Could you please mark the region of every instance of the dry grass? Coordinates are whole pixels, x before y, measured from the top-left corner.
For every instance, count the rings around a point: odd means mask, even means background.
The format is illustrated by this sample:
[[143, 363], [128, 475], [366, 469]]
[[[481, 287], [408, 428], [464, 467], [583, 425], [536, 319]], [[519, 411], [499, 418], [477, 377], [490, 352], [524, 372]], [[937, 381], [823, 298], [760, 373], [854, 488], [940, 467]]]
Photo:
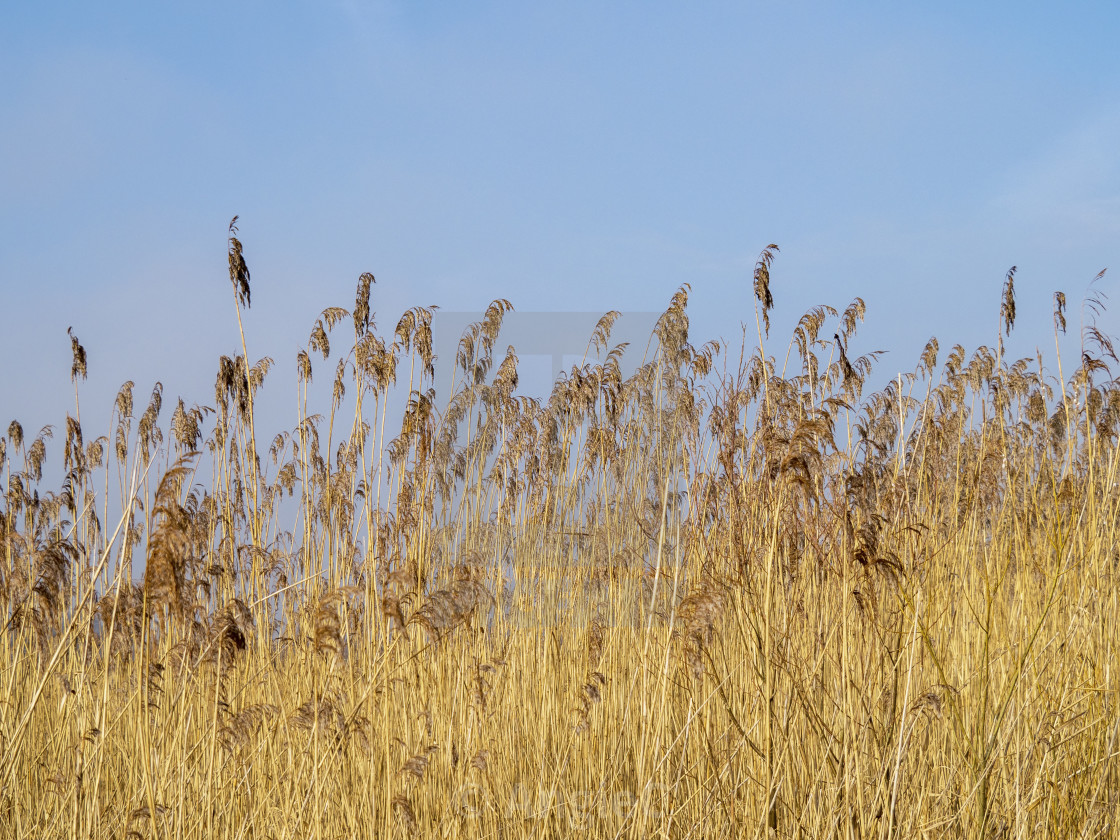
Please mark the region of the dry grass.
[[[656, 350], [631, 377], [623, 377], [607, 314], [591, 338], [598, 357], [562, 376], [545, 402], [518, 396], [515, 351], [494, 357], [508, 301], [497, 301], [460, 342], [454, 394], [434, 394], [430, 309], [410, 309], [390, 336], [378, 334], [371, 306], [372, 275], [361, 276], [354, 311], [326, 309], [298, 357], [299, 418], [266, 446], [253, 405], [272, 360], [255, 363], [221, 357], [212, 407], [178, 405], [164, 437], [161, 387], [136, 419], [130, 381], [115, 398], [113, 438], [83, 439], [77, 401], [87, 356], [73, 332], [75, 413], [65, 421], [65, 480], [57, 492], [40, 488], [51, 429], [29, 438], [14, 420], [0, 441], [0, 835], [7, 837], [184, 838], [521, 837], [1114, 837], [1120, 830], [1120, 719], [1117, 690], [1120, 390], [1112, 341], [1095, 327], [1101, 300], [1086, 300], [1081, 360], [1070, 376], [1048, 374], [1040, 360], [1006, 361], [1002, 341], [1015, 323], [1014, 269], [1006, 276], [995, 350], [953, 348], [941, 366], [932, 340], [915, 368], [876, 393], [863, 393], [877, 356], [853, 354], [864, 304], [807, 312], [781, 357], [768, 352], [774, 245], [755, 267], [758, 345], [731, 357], [720, 344], [689, 344], [686, 285], [658, 322]], [[250, 302], [249, 269], [231, 224], [229, 258], [238, 322]], [[323, 414], [314, 413], [313, 368], [325, 364], [337, 358]], [[388, 418], [396, 388], [410, 395], [396, 432]], [[1065, 330], [1065, 295], [1055, 295], [1055, 330]]]

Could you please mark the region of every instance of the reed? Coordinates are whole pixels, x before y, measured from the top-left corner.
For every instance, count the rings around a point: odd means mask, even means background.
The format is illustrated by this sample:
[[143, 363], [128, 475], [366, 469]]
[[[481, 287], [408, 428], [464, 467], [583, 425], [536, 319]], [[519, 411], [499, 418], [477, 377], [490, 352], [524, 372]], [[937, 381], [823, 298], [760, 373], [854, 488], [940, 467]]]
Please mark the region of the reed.
[[[1120, 715], [1117, 711], [1120, 390], [1113, 341], [1098, 326], [1104, 300], [1093, 285], [1082, 307], [1081, 354], [1071, 375], [1003, 353], [1016, 318], [1014, 268], [1005, 277], [994, 349], [953, 347], [941, 364], [932, 338], [914, 368], [870, 392], [879, 354], [856, 352], [865, 304], [810, 309], [777, 354], [770, 348], [778, 247], [764, 249], [754, 271], [757, 344], [690, 343], [687, 284], [671, 298], [637, 371], [624, 377], [609, 312], [589, 338], [587, 355], [538, 400], [519, 394], [516, 349], [498, 349], [509, 301], [496, 300], [460, 340], [452, 393], [436, 394], [431, 307], [412, 308], [385, 334], [376, 326], [372, 274], [359, 277], [354, 309], [326, 308], [297, 354], [294, 413], [287, 423], [254, 410], [273, 360], [251, 362], [250, 271], [233, 219], [228, 254], [243, 355], [219, 360], [212, 405], [179, 400], [166, 427], [159, 384], [138, 418], [130, 381], [116, 395], [109, 434], [87, 439], [78, 407], [87, 354], [72, 330], [74, 415], [65, 417], [61, 487], [42, 487], [52, 427], [30, 435], [13, 419], [0, 443], [0, 836], [97, 838], [592, 837], [1110, 837], [1120, 831]], [[1066, 296], [1055, 294], [1054, 335], [1066, 331]]]

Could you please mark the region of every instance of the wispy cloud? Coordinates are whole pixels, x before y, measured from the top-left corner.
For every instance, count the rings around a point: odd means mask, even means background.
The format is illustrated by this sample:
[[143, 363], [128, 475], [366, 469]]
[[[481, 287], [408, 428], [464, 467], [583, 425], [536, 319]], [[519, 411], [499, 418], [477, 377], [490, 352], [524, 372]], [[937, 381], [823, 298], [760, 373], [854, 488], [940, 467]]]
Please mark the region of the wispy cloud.
[[1038, 154], [1019, 161], [1003, 174], [1003, 189], [993, 198], [992, 207], [1014, 224], [1046, 230], [1053, 236], [1086, 238], [1120, 235], [1120, 156], [1116, 154], [1117, 138], [1120, 134], [1120, 109], [1110, 108], [1087, 117], [1080, 123], [1056, 135], [1056, 139]]

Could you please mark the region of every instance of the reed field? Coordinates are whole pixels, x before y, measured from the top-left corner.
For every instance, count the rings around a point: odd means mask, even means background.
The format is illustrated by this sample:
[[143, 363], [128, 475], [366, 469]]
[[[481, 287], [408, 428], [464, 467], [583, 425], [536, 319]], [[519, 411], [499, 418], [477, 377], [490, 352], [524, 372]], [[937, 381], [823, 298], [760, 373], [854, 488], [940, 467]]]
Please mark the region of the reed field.
[[[39, 432], [10, 421], [0, 447], [0, 838], [567, 838], [1106, 838], [1120, 836], [1119, 551], [1120, 367], [1094, 285], [1083, 302], [1054, 294], [1055, 356], [1007, 359], [1003, 341], [1015, 324], [1014, 269], [1003, 280], [1002, 306], [991, 314], [993, 347], [928, 346], [911, 372], [884, 372], [876, 354], [852, 355], [864, 303], [809, 310], [789, 337], [769, 334], [780, 283], [775, 245], [761, 252], [741, 346], [691, 342], [685, 285], [670, 300], [648, 348], [613, 346], [609, 312], [588, 339], [588, 358], [559, 377], [546, 400], [519, 396], [516, 351], [501, 342], [504, 299], [463, 335], [456, 359], [432, 359], [432, 309], [415, 308], [382, 331], [372, 275], [360, 277], [353, 309], [331, 308], [316, 316], [293, 383], [269, 380], [272, 359], [251, 362], [250, 268], [231, 224], [228, 261], [242, 354], [219, 359], [213, 401], [203, 407], [124, 384], [117, 395], [84, 393], [87, 358], [74, 327], [74, 414]], [[293, 394], [291, 417], [266, 416], [253, 405], [264, 382]], [[113, 404], [109, 429], [82, 428], [81, 407]], [[452, 392], [434, 392], [435, 364], [455, 366]], [[1057, 354], [1066, 326], [1079, 347], [1073, 363]], [[42, 485], [52, 458], [66, 476], [55, 490]], [[621, 355], [641, 362], [624, 376]]]

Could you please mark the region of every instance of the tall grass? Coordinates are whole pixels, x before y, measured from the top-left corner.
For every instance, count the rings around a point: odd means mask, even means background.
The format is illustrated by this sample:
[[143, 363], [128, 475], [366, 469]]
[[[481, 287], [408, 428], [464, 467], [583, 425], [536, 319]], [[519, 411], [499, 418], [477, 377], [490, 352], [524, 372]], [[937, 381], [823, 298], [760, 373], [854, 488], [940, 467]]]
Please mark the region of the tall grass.
[[[178, 405], [164, 426], [160, 386], [138, 417], [131, 381], [118, 392], [108, 434], [88, 441], [78, 413], [86, 353], [73, 333], [75, 410], [65, 421], [63, 486], [41, 488], [50, 429], [30, 438], [14, 420], [0, 442], [0, 836], [85, 838], [602, 837], [1111, 837], [1120, 832], [1120, 715], [1117, 710], [1119, 393], [1112, 342], [1096, 326], [1100, 295], [1085, 301], [1080, 360], [1068, 378], [1035, 360], [1005, 360], [1003, 340], [1015, 323], [1014, 270], [1006, 277], [995, 348], [953, 348], [941, 365], [932, 339], [915, 369], [866, 394], [877, 356], [850, 356], [865, 306], [811, 309], [775, 356], [770, 341], [772, 245], [755, 266], [757, 345], [690, 344], [685, 285], [658, 321], [653, 348], [633, 375], [623, 376], [609, 312], [590, 338], [588, 361], [560, 377], [544, 402], [518, 395], [516, 353], [495, 354], [508, 301], [496, 301], [460, 341], [452, 394], [435, 394], [431, 308], [407, 311], [390, 334], [377, 332], [370, 274], [360, 278], [353, 310], [325, 309], [297, 359], [296, 424], [268, 441], [253, 405], [273, 360], [248, 361], [253, 336], [242, 329], [242, 356], [221, 358], [211, 407]], [[229, 253], [238, 324], [250, 301], [250, 274], [232, 223]], [[333, 377], [329, 404], [314, 405], [313, 375]], [[1066, 297], [1055, 295], [1055, 334], [1066, 330]], [[409, 395], [399, 423], [389, 417], [398, 390]]]

